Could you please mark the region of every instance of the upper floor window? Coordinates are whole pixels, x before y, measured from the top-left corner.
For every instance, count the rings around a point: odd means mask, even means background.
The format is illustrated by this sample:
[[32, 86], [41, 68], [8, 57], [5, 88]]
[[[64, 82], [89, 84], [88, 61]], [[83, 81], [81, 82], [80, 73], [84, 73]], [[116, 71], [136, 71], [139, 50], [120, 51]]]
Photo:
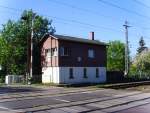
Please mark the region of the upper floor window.
[[89, 49], [88, 52], [88, 57], [91, 58], [95, 58], [95, 51], [93, 49]]
[[69, 56], [71, 53], [70, 48], [65, 47], [61, 47], [60, 50], [60, 55], [63, 56]]
[[52, 56], [57, 56], [57, 48], [55, 47], [56, 48], [52, 48], [51, 51]]
[[46, 57], [51, 57], [51, 49], [45, 49], [45, 53]]
[[55, 47], [56, 48], [46, 49], [45, 48], [45, 52], [47, 59], [48, 57], [57, 56], [57, 48]]
[[45, 58], [46, 62], [45, 61], [46, 64], [45, 65], [47, 66], [47, 63], [50, 62], [51, 58], [50, 59], [51, 55], [51, 49], [45, 49], [45, 54], [46, 60]]

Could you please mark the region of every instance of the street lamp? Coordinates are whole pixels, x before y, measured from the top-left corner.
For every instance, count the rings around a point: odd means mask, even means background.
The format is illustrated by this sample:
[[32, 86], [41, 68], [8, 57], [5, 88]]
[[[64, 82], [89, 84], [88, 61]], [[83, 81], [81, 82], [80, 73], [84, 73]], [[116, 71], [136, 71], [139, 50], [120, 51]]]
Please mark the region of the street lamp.
[[[31, 84], [31, 80], [33, 77], [33, 68], [32, 70], [33, 64], [33, 42], [34, 32], [33, 25], [34, 27], [34, 22], [36, 14], [32, 12], [32, 16], [31, 25], [31, 34], [30, 47], [30, 77], [29, 75], [30, 80], [28, 80], [28, 84]], [[20, 18], [23, 20], [27, 20], [27, 17], [24, 16]], [[28, 70], [28, 69], [27, 68], [27, 70]]]

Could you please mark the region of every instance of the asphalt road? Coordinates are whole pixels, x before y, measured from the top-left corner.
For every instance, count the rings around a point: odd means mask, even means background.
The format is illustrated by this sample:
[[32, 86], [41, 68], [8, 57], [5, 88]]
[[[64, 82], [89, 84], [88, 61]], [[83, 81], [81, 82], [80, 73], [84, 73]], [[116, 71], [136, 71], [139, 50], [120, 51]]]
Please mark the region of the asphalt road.
[[61, 88], [57, 87], [43, 88], [20, 87], [19, 87], [4, 87], [0, 88], [0, 113], [53, 113], [150, 113], [150, 93], [145, 93], [140, 91], [128, 90], [123, 90], [103, 89], [81, 88]]

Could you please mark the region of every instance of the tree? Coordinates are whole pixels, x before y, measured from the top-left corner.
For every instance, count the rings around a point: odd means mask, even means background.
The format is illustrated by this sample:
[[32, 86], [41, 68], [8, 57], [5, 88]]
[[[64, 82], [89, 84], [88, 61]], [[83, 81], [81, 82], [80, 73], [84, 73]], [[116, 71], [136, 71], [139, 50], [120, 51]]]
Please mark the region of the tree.
[[[42, 72], [41, 71], [40, 69], [41, 69], [40, 65], [41, 67], [41, 62], [40, 57], [41, 57], [40, 53], [40, 49], [39, 42], [43, 36], [43, 35], [47, 33], [52, 34], [54, 34], [55, 30], [55, 29], [56, 28], [52, 27], [51, 23], [52, 25], [52, 20], [48, 20], [47, 18], [43, 18], [43, 17], [36, 14], [35, 16], [33, 29], [34, 29], [33, 45], [33, 74], [37, 74], [36, 75]], [[24, 11], [21, 17], [22, 17], [26, 18], [22, 21], [25, 26], [28, 30], [28, 37], [31, 37], [31, 31], [30, 27], [31, 29], [32, 16], [34, 12], [33, 13], [31, 9], [30, 11]], [[28, 40], [28, 43], [30, 43], [30, 40]], [[30, 52], [30, 47], [28, 47], [28, 48]], [[31, 60], [29, 59], [28, 59], [29, 61], [28, 62]], [[30, 54], [29, 52], [28, 54]]]
[[110, 71], [124, 71], [125, 65], [125, 44], [119, 41], [111, 41], [107, 44], [109, 45], [107, 49], [107, 69]]
[[10, 51], [9, 53], [10, 49], [9, 51], [9, 46], [4, 38], [0, 37], [0, 54], [1, 52], [0, 57], [0, 64], [2, 67], [7, 64], [6, 62], [8, 58], [10, 55], [9, 56]]
[[146, 45], [145, 47], [145, 42], [142, 36], [139, 41], [139, 48], [137, 50], [138, 55], [139, 54], [143, 51], [147, 49]]
[[[25, 73], [27, 69], [27, 50], [29, 50], [30, 46], [28, 46], [30, 41], [31, 33], [31, 22], [32, 14], [33, 14], [32, 10], [27, 11], [25, 10], [20, 17], [25, 16], [26, 18], [26, 20], [22, 20], [21, 18], [17, 21], [14, 21], [10, 20], [5, 24], [3, 26], [1, 31], [0, 46], [0, 53], [4, 53], [2, 54], [0, 54], [0, 62], [6, 70], [7, 74], [25, 74]], [[34, 27], [33, 25], [34, 30], [33, 45], [34, 45], [33, 58], [33, 67], [38, 67], [37, 69], [39, 69], [40, 65], [40, 55], [39, 42], [43, 35], [47, 33], [51, 33], [51, 34], [55, 32], [55, 29], [51, 26], [52, 21], [45, 18], [36, 14], [36, 16], [34, 22]], [[40, 70], [35, 70], [35, 68], [33, 68], [33, 73], [38, 72], [40, 72]]]
[[23, 58], [25, 56], [24, 51], [26, 47], [26, 42], [24, 42], [24, 40], [23, 33], [19, 31], [21, 31], [21, 27], [20, 27], [19, 23], [11, 21], [10, 19], [7, 23], [8, 24], [3, 25], [3, 28], [1, 32], [1, 36], [3, 41], [3, 43], [2, 47], [0, 51], [3, 51], [3, 56], [5, 57], [2, 57], [1, 61], [3, 62], [3, 66], [6, 70], [6, 73], [9, 74], [21, 74], [23, 73], [25, 68], [23, 64], [25, 63], [25, 58], [27, 57]]
[[150, 73], [150, 51], [148, 50], [146, 51], [144, 51], [139, 54], [135, 57], [133, 62], [132, 65], [136, 68], [135, 73], [139, 74], [141, 77], [144, 73], [145, 74], [149, 75]]

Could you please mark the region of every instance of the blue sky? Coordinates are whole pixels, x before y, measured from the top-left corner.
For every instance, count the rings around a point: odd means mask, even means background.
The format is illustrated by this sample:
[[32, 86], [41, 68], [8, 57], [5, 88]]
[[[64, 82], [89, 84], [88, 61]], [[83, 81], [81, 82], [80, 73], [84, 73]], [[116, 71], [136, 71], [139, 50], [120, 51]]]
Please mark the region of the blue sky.
[[[125, 40], [124, 29], [122, 25], [124, 24], [125, 20], [127, 20], [132, 27], [130, 28], [129, 29], [129, 37], [131, 56], [135, 55], [137, 47], [138, 47], [138, 42], [140, 37], [143, 36], [148, 47], [150, 44], [150, 13], [149, 15], [150, 9], [150, 1], [148, 0], [92, 0], [0, 0], [0, 24], [2, 24], [6, 23], [8, 19], [17, 20], [20, 16], [22, 10], [27, 9], [32, 9], [38, 14], [53, 20], [53, 24], [56, 28], [57, 34], [62, 34], [80, 37], [87, 38], [90, 31], [94, 31], [95, 33], [95, 39], [102, 41], [108, 42], [110, 40], [121, 40], [123, 43]], [[112, 4], [119, 6], [119, 8], [114, 7], [114, 5], [112, 7]], [[18, 10], [13, 10], [9, 9], [9, 8], [14, 8]], [[125, 12], [124, 8], [127, 9]]]

